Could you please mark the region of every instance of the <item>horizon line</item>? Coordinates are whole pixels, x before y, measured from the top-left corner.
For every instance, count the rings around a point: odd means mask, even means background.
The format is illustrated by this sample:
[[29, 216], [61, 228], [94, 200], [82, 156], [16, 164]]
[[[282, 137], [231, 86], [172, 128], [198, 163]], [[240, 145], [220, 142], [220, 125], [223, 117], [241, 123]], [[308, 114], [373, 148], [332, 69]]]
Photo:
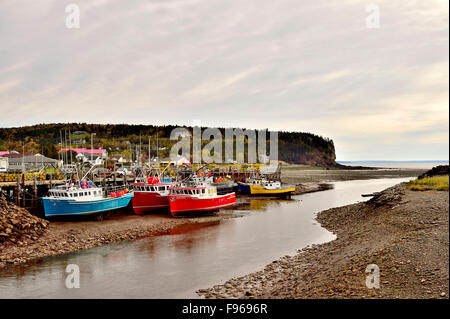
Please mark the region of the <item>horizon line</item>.
[[447, 160], [336, 160], [337, 163], [447, 163], [449, 162], [448, 158]]

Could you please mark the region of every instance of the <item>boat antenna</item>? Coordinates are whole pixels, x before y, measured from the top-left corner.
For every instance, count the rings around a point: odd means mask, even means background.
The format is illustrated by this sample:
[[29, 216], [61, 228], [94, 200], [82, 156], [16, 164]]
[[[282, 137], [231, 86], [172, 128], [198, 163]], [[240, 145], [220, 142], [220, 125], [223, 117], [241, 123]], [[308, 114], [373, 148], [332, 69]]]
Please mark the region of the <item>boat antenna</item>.
[[24, 145], [24, 140], [23, 142], [23, 146], [22, 161], [22, 174], [24, 174], [25, 167], [24, 160], [25, 155], [24, 150], [25, 150]]
[[[68, 160], [67, 147], [67, 133], [65, 129], [64, 131], [64, 142], [65, 150], [64, 155], [65, 159], [64, 162], [66, 166], [68, 161], [67, 158]], [[67, 184], [67, 176], [65, 173], [65, 181]], [[67, 168], [68, 167], [65, 167], [65, 171], [68, 171]]]
[[72, 153], [71, 136], [71, 132], [69, 128], [69, 141], [70, 157], [70, 163], [72, 166], [73, 162]]
[[63, 160], [62, 155], [63, 157], [62, 148], [63, 148], [62, 141], [62, 133], [60, 129], [60, 141], [59, 145], [60, 143], [59, 155], [59, 159], [62, 160]]
[[141, 131], [140, 130], [139, 141], [139, 157], [138, 164], [141, 168], [142, 167], [141, 158], [142, 141], [141, 135]]
[[95, 134], [96, 133], [91, 133], [91, 164], [93, 164], [93, 137]]
[[67, 132], [65, 129], [64, 133], [64, 137], [66, 152], [66, 162], [68, 165], [68, 156], [67, 151], [68, 147], [67, 142]]
[[61, 140], [64, 151], [62, 152], [63, 168], [65, 164], [65, 152], [66, 152], [64, 140], [62, 133], [62, 130], [61, 132]]

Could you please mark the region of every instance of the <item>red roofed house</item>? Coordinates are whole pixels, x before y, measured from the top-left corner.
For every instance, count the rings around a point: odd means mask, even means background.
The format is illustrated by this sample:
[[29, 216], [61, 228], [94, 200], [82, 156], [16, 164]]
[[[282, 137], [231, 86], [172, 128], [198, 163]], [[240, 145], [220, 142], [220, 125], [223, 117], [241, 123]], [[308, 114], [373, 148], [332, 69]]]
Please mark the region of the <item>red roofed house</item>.
[[[108, 158], [108, 154], [106, 150], [104, 149], [98, 149], [78, 148], [72, 148], [71, 150], [77, 153], [76, 158], [79, 160], [84, 161], [88, 161], [92, 159], [95, 160], [99, 157], [102, 161], [103, 160]], [[61, 152], [68, 151], [71, 149], [69, 148], [64, 148], [59, 151]]]

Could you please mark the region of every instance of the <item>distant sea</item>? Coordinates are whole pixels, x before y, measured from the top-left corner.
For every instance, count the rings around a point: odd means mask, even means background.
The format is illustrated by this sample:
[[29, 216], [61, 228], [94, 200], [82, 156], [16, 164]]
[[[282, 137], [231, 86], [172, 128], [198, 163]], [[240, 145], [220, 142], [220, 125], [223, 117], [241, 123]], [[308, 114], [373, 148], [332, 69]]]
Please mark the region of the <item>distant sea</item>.
[[446, 160], [441, 161], [439, 160], [432, 160], [428, 161], [336, 161], [342, 165], [355, 166], [361, 166], [381, 168], [394, 168], [415, 169], [430, 169], [436, 166], [441, 165], [448, 165], [450, 161]]

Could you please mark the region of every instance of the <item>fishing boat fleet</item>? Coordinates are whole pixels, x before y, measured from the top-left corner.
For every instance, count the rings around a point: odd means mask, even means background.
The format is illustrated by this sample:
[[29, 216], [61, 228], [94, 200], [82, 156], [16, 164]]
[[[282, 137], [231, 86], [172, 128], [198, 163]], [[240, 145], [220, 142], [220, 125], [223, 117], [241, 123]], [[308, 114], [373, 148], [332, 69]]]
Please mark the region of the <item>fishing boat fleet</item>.
[[46, 196], [42, 198], [45, 213], [45, 217], [75, 215], [94, 215], [99, 220], [103, 219], [104, 213], [131, 205], [134, 213], [140, 215], [157, 211], [168, 211], [173, 216], [209, 212], [213, 212], [236, 203], [236, 192], [249, 195], [287, 197], [295, 191], [295, 187], [282, 185], [279, 181], [273, 181], [267, 180], [263, 177], [251, 177], [244, 182], [236, 183], [228, 178], [222, 177], [215, 178], [209, 172], [194, 173], [182, 180], [174, 180], [170, 177], [164, 177], [164, 173], [152, 169], [148, 170], [140, 169], [141, 174], [132, 184], [119, 187], [99, 187], [87, 178], [89, 172], [80, 178], [80, 173], [71, 174], [71, 178], [66, 179], [65, 184], [51, 189]]

